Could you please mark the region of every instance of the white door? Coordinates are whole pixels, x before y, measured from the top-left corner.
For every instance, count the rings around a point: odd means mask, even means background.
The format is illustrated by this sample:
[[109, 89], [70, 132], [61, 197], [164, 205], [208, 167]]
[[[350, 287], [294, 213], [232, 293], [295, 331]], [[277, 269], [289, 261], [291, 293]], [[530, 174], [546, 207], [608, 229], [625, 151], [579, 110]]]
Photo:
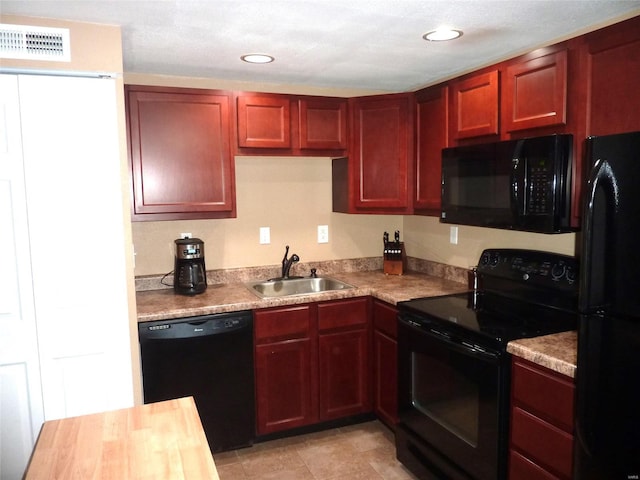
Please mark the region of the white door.
[[33, 283], [45, 416], [46, 420], [133, 406], [133, 390], [125, 260], [123, 210], [117, 111], [116, 82], [112, 79], [35, 76], [19, 76], [23, 150]]
[[111, 79], [0, 75], [0, 478], [9, 480], [21, 478], [43, 421], [52, 419], [132, 406], [133, 397], [125, 259], [122, 193], [115, 82]]
[[0, 395], [0, 479], [21, 479], [44, 417], [41, 391], [35, 317], [31, 281], [31, 272], [23, 164], [17, 77], [12, 75], [0, 75]]

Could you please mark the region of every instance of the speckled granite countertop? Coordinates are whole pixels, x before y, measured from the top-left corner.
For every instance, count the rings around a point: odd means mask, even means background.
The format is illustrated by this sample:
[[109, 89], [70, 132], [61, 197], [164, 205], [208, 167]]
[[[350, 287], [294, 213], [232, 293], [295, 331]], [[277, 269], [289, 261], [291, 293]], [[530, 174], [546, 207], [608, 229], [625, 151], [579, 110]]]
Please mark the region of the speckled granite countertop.
[[512, 354], [570, 377], [574, 379], [576, 370], [577, 358], [577, 331], [571, 331], [534, 338], [522, 339], [513, 341], [508, 344], [507, 351]]
[[[356, 297], [370, 295], [393, 305], [401, 301], [419, 297], [444, 295], [468, 290], [464, 282], [466, 273], [463, 269], [451, 269], [446, 266], [430, 264], [416, 264], [417, 268], [428, 273], [410, 272], [400, 276], [383, 274], [382, 269], [367, 270], [373, 265], [370, 261], [350, 265], [350, 269], [365, 270], [336, 273], [329, 271], [327, 275], [352, 285], [352, 289], [281, 298], [261, 299], [250, 291], [243, 282], [250, 278], [226, 277], [215, 278], [221, 283], [210, 284], [204, 293], [193, 296], [178, 295], [170, 288], [137, 291], [137, 303], [138, 321], [142, 322], [263, 308]], [[576, 331], [513, 341], [507, 347], [508, 352], [571, 377], [575, 376], [577, 344]], [[262, 272], [258, 275], [253, 271], [254, 278], [269, 278], [273, 271]]]
[[391, 304], [417, 297], [434, 296], [460, 292], [468, 289], [466, 284], [420, 273], [408, 273], [400, 276], [386, 275], [381, 271], [366, 271], [362, 272], [334, 273], [329, 276], [355, 286], [350, 289], [313, 294], [276, 298], [262, 299], [254, 294], [241, 282], [209, 285], [204, 293], [193, 296], [176, 295], [172, 289], [137, 291], [138, 322], [159, 320], [263, 308], [371, 295]]

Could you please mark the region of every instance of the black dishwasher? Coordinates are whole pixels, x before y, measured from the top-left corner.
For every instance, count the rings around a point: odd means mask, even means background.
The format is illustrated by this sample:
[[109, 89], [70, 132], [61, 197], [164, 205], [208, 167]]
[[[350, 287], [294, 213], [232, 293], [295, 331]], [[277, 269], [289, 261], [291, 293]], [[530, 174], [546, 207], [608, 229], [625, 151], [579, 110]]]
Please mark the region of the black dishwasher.
[[187, 396], [193, 396], [212, 452], [219, 452], [252, 445], [255, 435], [255, 413], [253, 347], [253, 320], [251, 311], [237, 312], [141, 323], [138, 324], [142, 364], [144, 402], [149, 403]]

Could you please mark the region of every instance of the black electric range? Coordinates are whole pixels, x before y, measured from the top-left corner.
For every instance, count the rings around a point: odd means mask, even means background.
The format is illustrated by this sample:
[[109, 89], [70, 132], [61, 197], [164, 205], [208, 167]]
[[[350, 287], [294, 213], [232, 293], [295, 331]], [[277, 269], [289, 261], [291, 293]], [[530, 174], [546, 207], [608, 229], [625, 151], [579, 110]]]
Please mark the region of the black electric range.
[[428, 316], [430, 322], [443, 324], [446, 328], [461, 335], [494, 344], [496, 348], [505, 347], [508, 342], [517, 339], [541, 336], [575, 329], [577, 325], [577, 313], [543, 305], [528, 303], [487, 292], [477, 292], [471, 291], [464, 293], [415, 299], [399, 304], [399, 309], [405, 312], [410, 312], [419, 317]]
[[577, 310], [578, 288], [577, 274], [578, 264], [574, 257], [539, 251], [508, 249], [484, 250], [477, 267], [477, 288], [464, 293], [432, 297], [418, 298], [398, 303], [398, 310], [419, 317], [428, 317], [430, 322], [438, 323], [456, 333], [492, 343], [505, 346], [510, 340], [546, 335], [575, 329], [577, 325]]
[[434, 297], [420, 298], [398, 303], [398, 407], [399, 421], [396, 431], [397, 458], [419, 478], [444, 478], [466, 480], [502, 480], [507, 478], [507, 461], [510, 383], [510, 357], [506, 350], [508, 341], [573, 330], [577, 327], [578, 263], [574, 257], [539, 251], [507, 249], [484, 250], [479, 260], [474, 284], [478, 286], [464, 293]]

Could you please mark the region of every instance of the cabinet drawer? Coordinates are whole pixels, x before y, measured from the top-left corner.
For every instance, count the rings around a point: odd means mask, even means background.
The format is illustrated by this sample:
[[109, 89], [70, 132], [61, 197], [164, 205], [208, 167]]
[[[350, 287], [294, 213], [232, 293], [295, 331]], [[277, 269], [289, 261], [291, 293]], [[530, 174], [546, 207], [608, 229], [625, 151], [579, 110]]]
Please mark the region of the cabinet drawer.
[[569, 478], [571, 477], [572, 465], [573, 437], [567, 433], [515, 406], [512, 412], [512, 436], [511, 440], [512, 446], [524, 452], [537, 463]]
[[510, 451], [508, 480], [559, 480], [559, 478], [546, 471], [536, 464], [527, 458], [512, 450]]
[[260, 310], [254, 311], [254, 332], [256, 343], [266, 343], [284, 339], [303, 338], [310, 336], [310, 310], [309, 306], [297, 306], [295, 307]]
[[514, 360], [513, 367], [513, 396], [515, 401], [537, 415], [571, 433], [573, 429], [574, 405], [574, 395], [575, 387], [572, 381], [541, 367], [533, 366]]
[[393, 339], [397, 339], [397, 309], [391, 305], [378, 301], [374, 301], [373, 306], [373, 316], [374, 328], [383, 332]]
[[342, 300], [338, 302], [332, 302], [322, 303], [318, 305], [318, 328], [320, 331], [359, 325], [366, 325], [367, 321], [367, 299], [362, 298], [351, 300]]

